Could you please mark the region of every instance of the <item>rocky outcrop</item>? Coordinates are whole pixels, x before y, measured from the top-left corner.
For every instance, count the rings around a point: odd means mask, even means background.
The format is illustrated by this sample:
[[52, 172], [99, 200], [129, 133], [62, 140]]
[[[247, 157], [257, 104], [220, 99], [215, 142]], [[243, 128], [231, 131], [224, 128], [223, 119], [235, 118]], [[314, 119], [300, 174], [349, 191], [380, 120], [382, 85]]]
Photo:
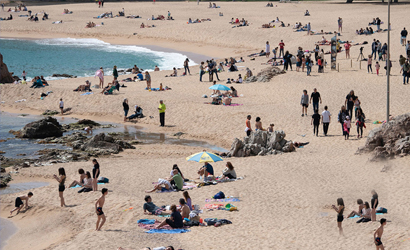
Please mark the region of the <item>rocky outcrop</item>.
[[365, 146], [361, 148], [359, 148], [358, 153], [365, 152], [370, 152], [374, 153], [373, 160], [380, 159], [388, 158], [392, 158], [397, 155], [404, 156], [410, 154], [410, 113], [407, 113], [396, 117], [392, 120], [386, 123], [381, 126], [374, 129], [369, 133]]
[[0, 83], [13, 83], [14, 81], [14, 80], [9, 71], [7, 66], [3, 61], [3, 57], [1, 53], [0, 54]]
[[12, 179], [12, 178], [10, 174], [0, 174], [0, 188], [1, 188], [7, 187], [8, 181], [9, 183]]
[[75, 130], [84, 130], [84, 128], [91, 126], [94, 128], [92, 129], [101, 128], [108, 128], [115, 127], [115, 125], [109, 124], [105, 124], [103, 125], [88, 119], [84, 119], [75, 123], [65, 124], [62, 125], [62, 128], [64, 132]]
[[16, 133], [14, 133], [17, 137], [21, 138], [40, 139], [50, 137], [59, 137], [63, 135], [63, 132], [59, 123], [56, 119], [51, 117], [47, 117], [38, 121], [32, 122], [28, 124], [22, 129]]
[[46, 110], [41, 114], [47, 116], [51, 116], [59, 114], [61, 112], [54, 110]]
[[237, 138], [236, 137], [233, 143], [232, 143], [230, 151], [227, 155], [229, 157], [237, 157], [260, 156], [274, 154], [280, 154], [284, 152], [290, 152], [295, 151], [295, 147], [293, 146], [293, 142], [285, 140], [286, 134], [282, 130], [276, 131], [272, 133], [265, 131], [259, 131], [261, 130], [250, 133], [252, 134], [248, 137], [244, 137], [243, 141]]
[[53, 74], [52, 77], [56, 77], [71, 78], [77, 78], [77, 76], [66, 74]]
[[246, 79], [245, 82], [247, 83], [259, 81], [257, 82], [269, 82], [273, 77], [277, 75], [286, 73], [287, 72], [275, 66], [272, 66], [264, 69], [255, 76], [252, 76]]
[[112, 136], [108, 135], [103, 134], [105, 133], [100, 133], [87, 142], [83, 145], [82, 144], [81, 149], [82, 151], [91, 152], [94, 154], [117, 154], [124, 149], [135, 149], [135, 147], [128, 143], [120, 140], [115, 140]]

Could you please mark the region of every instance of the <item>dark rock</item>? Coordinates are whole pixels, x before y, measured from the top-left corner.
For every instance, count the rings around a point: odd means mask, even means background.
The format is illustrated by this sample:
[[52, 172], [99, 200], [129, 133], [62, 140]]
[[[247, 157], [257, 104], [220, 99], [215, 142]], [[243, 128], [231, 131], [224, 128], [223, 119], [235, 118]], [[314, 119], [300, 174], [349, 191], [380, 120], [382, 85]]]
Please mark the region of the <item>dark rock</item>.
[[88, 119], [83, 119], [79, 121], [78, 120], [77, 124], [90, 125], [96, 126], [100, 126], [102, 125], [98, 123]]
[[12, 179], [12, 178], [10, 174], [0, 174], [0, 188], [1, 188], [7, 187], [8, 181], [9, 183]]
[[52, 77], [56, 77], [71, 78], [77, 78], [77, 76], [75, 76], [67, 74], [53, 74]]
[[38, 139], [50, 137], [59, 137], [63, 135], [63, 133], [61, 129], [61, 126], [56, 119], [51, 117], [47, 117], [38, 121], [32, 122], [28, 124], [21, 130], [20, 135], [19, 135], [15, 137], [25, 138]]
[[47, 116], [51, 116], [59, 114], [61, 112], [54, 110], [46, 110], [41, 114]]
[[252, 76], [246, 79], [245, 81], [246, 83], [253, 82], [257, 82], [255, 81], [262, 82], [269, 82], [273, 77], [277, 75], [286, 73], [286, 71], [275, 66], [272, 66], [264, 69], [255, 76]]
[[0, 54], [0, 83], [13, 83], [14, 81], [14, 80], [9, 71], [7, 66], [3, 61], [3, 57], [1, 53]]

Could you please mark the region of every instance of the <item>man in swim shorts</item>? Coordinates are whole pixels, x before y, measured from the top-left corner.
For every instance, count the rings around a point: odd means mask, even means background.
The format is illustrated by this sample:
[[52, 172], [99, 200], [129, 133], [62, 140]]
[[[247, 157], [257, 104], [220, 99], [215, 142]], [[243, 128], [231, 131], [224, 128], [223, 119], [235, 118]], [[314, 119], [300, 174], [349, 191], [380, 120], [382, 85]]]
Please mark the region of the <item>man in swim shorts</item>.
[[376, 246], [376, 250], [384, 250], [384, 247], [382, 242], [381, 239], [384, 229], [384, 227], [386, 224], [387, 223], [385, 218], [382, 218], [380, 221], [381, 226], [378, 228], [374, 234], [374, 241]]
[[[95, 207], [96, 213], [98, 217], [96, 225], [96, 231], [100, 231], [106, 220], [106, 217], [102, 209], [105, 202], [105, 197], [108, 193], [108, 189], [107, 188], [103, 188], [102, 191], [102, 195], [97, 201], [95, 204]], [[100, 222], [101, 220], [101, 224]]]

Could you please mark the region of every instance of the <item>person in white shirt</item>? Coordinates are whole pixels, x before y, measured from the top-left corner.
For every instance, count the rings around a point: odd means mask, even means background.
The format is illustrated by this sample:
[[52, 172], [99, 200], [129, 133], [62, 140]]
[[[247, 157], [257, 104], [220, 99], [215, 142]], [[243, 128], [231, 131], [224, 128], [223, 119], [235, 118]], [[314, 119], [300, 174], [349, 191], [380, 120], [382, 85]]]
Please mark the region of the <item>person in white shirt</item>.
[[266, 55], [266, 57], [269, 58], [270, 53], [270, 49], [269, 40], [268, 42], [267, 40], [265, 49]]
[[63, 115], [63, 114], [64, 110], [63, 112], [64, 108], [64, 103], [62, 99], [63, 98], [60, 98], [59, 107], [61, 111], [61, 115]]
[[329, 124], [331, 120], [331, 115], [329, 111], [328, 112], [328, 107], [326, 106], [323, 108], [325, 109], [322, 113], [322, 120], [324, 135], [327, 136], [327, 135]]

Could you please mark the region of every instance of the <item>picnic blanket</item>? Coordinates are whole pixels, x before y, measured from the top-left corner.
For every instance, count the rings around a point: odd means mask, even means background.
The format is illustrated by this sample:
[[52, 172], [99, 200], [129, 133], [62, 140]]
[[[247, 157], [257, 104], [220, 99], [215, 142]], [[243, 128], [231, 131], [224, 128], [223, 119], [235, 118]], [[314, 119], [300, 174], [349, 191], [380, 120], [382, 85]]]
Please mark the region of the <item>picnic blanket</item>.
[[238, 202], [240, 201], [239, 197], [230, 197], [232, 198], [218, 199], [206, 199], [205, 202]]
[[176, 234], [190, 232], [190, 230], [186, 229], [152, 229], [144, 232], [148, 233], [153, 234], [155, 233], [164, 234]]

